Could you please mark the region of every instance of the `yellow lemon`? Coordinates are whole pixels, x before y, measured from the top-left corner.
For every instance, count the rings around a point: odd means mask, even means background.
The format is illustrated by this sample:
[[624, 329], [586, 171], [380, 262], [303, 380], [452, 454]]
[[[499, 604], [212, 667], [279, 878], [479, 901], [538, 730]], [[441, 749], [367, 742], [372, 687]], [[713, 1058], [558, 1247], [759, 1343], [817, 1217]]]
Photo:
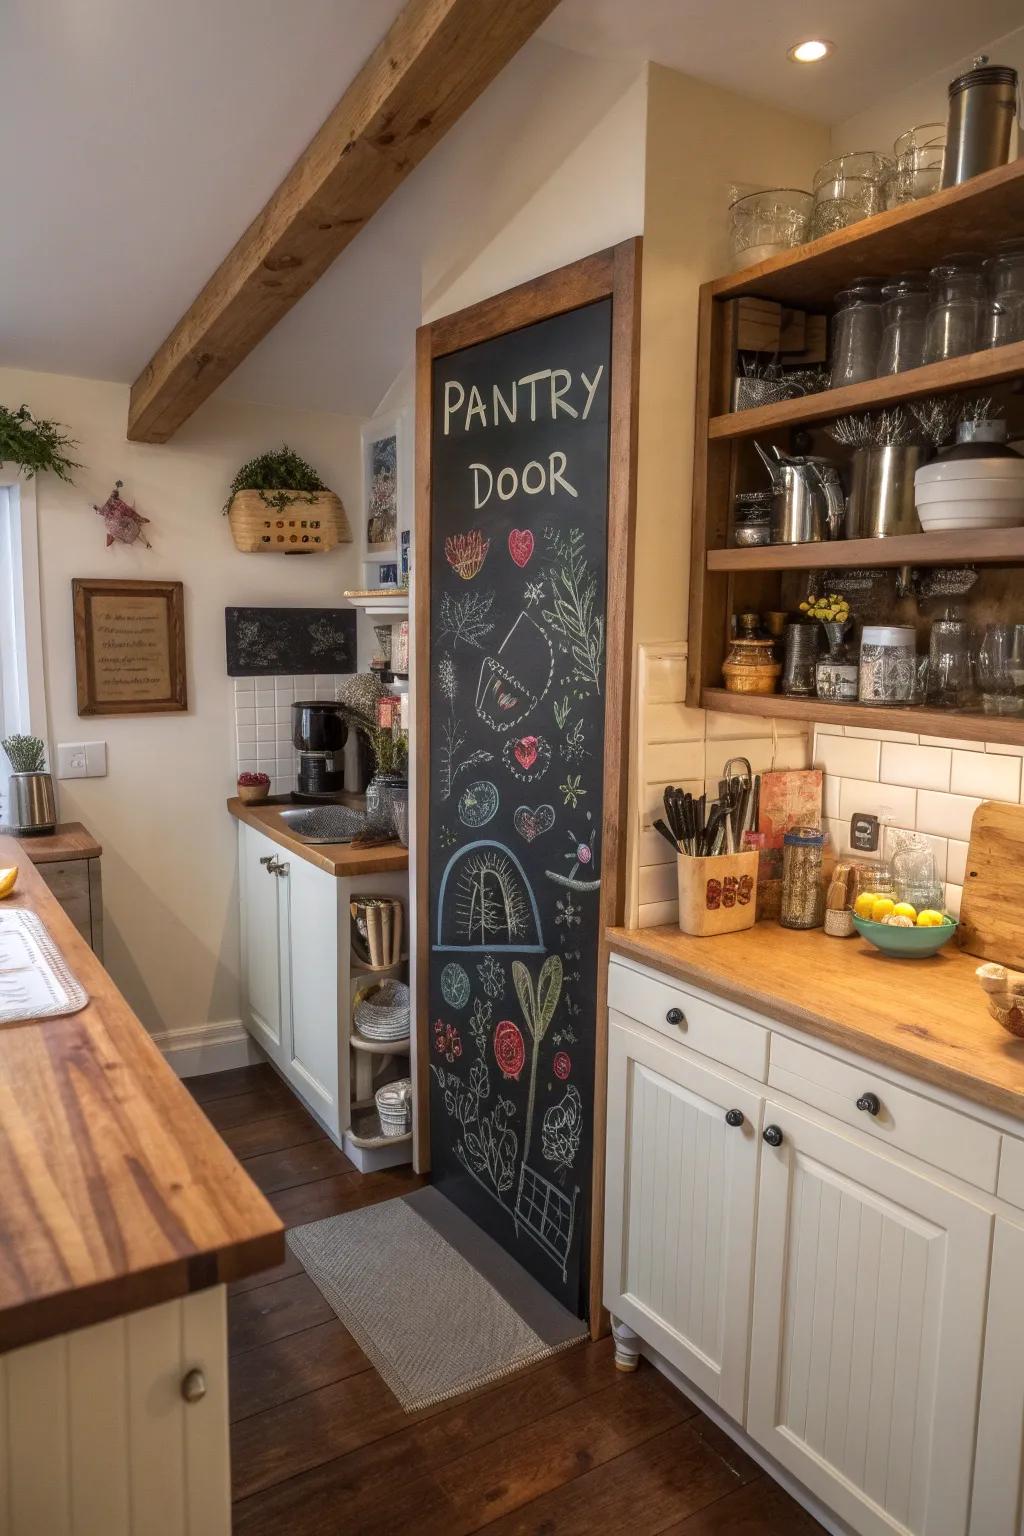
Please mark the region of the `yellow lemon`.
[[896, 904], [894, 911], [894, 915], [907, 918], [913, 920], [917, 918], [917, 909], [911, 904], [907, 902], [901, 902]]
[[917, 917], [917, 926], [926, 927], [935, 927], [944, 925], [945, 919], [942, 913], [933, 909], [925, 909], [920, 912]]
[[16, 883], [18, 872], [18, 867], [14, 866], [0, 870], [0, 899], [10, 895], [14, 889]]
[[895, 910], [895, 901], [889, 897], [876, 897], [871, 913], [872, 921], [881, 922]]
[[868, 891], [863, 891], [856, 897], [854, 908], [855, 914], [865, 920], [871, 920], [874, 902], [879, 899], [876, 893]]

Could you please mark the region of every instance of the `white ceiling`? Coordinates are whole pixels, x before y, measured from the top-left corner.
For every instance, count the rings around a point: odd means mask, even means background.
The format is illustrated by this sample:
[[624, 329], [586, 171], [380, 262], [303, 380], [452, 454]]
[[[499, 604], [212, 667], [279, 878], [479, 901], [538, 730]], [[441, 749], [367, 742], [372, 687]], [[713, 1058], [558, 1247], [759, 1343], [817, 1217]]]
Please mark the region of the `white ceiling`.
[[[5, 143], [0, 278], [0, 363], [130, 382], [293, 163], [400, 8], [403, 0], [0, 0], [0, 142]], [[404, 184], [367, 229], [224, 386], [225, 393], [282, 404], [368, 414], [407, 359], [420, 310], [423, 257], [442, 222], [471, 225], [501, 214], [487, 200], [491, 145], [516, 142], [537, 93], [556, 89], [566, 49], [614, 59], [620, 69], [644, 57], [830, 122], [840, 121], [898, 87], [922, 78], [1022, 22], [1018, 0], [772, 0], [563, 0], [541, 33], [486, 93], [487, 141], [473, 132], [472, 113]], [[785, 48], [812, 33], [836, 42], [835, 58], [810, 68], [790, 65]], [[531, 144], [528, 176], [542, 174], [545, 148]]]

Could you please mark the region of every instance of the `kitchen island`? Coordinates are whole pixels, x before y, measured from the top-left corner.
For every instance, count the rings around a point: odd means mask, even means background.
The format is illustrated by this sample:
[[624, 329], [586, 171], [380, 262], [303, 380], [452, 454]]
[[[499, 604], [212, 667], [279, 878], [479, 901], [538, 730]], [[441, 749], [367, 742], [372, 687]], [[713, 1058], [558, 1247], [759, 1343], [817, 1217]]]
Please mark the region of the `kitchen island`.
[[201, 1112], [16, 841], [0, 837], [0, 865], [20, 864], [17, 889], [0, 907], [36, 913], [89, 998], [76, 1014], [0, 1026], [0, 1401], [6, 1406], [6, 1423], [0, 1422], [0, 1487], [8, 1491], [11, 1533], [144, 1532], [151, 1536], [228, 1532], [227, 1380], [224, 1323], [225, 1283], [279, 1263], [284, 1251], [282, 1224]]

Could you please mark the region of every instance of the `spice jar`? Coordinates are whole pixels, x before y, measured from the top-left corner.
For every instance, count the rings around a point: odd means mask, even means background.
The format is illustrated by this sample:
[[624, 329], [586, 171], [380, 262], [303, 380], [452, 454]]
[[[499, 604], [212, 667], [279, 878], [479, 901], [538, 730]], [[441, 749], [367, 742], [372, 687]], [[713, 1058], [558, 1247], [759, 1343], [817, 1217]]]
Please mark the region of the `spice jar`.
[[860, 653], [858, 694], [860, 703], [909, 703], [913, 697], [916, 681], [916, 631], [910, 626], [865, 626], [862, 633]]
[[782, 926], [793, 929], [811, 929], [822, 925], [824, 908], [822, 880], [824, 834], [818, 828], [793, 828], [783, 836], [783, 883], [780, 922]]

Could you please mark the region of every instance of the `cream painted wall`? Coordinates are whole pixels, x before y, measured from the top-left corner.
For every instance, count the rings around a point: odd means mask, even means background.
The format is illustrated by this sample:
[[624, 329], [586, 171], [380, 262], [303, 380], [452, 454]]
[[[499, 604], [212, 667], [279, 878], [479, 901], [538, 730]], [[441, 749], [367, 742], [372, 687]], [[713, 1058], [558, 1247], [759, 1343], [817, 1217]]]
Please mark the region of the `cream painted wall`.
[[[81, 379], [0, 369], [0, 398], [13, 405], [26, 401], [35, 413], [65, 422], [79, 442], [82, 468], [71, 488], [46, 475], [37, 485], [49, 744], [102, 739], [109, 745], [106, 778], [61, 781], [57, 785], [62, 819], [83, 821], [103, 845], [106, 965], [151, 1032], [238, 1019], [239, 1009], [235, 826], [224, 806], [235, 782], [232, 687], [225, 670], [224, 607], [230, 604], [333, 605], [357, 572], [354, 544], [332, 554], [301, 559], [246, 556], [235, 551], [220, 511], [232, 475], [245, 459], [284, 440], [310, 460], [342, 498], [356, 526], [360, 480], [359, 422], [351, 418], [264, 408], [214, 399], [165, 446], [126, 443], [127, 387]], [[72, 577], [180, 578], [185, 585], [189, 712], [183, 715], [82, 719], [77, 716], [71, 601]], [[104, 527], [90, 507], [105, 500], [116, 477], [125, 481], [125, 496], [153, 521], [146, 530], [154, 548], [104, 546]]]

